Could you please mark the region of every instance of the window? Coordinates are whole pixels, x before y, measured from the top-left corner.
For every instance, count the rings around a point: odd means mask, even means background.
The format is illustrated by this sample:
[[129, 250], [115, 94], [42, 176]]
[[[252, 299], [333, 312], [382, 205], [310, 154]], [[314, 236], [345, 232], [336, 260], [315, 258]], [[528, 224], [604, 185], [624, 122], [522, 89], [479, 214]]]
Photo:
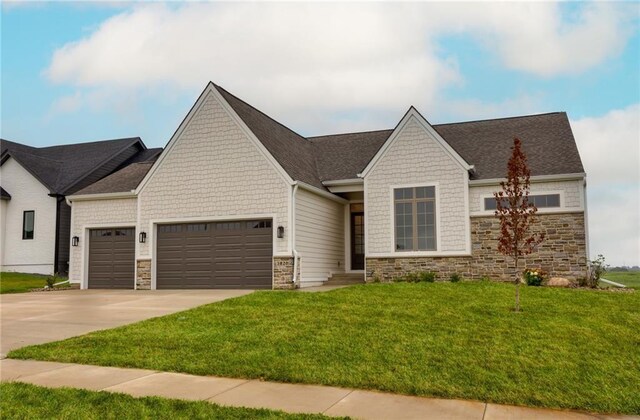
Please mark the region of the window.
[[22, 238], [23, 240], [30, 239], [34, 239], [34, 223], [35, 211], [31, 210], [32, 211], [23, 211], [23, 227]]
[[395, 247], [396, 251], [417, 251], [436, 250], [436, 217], [435, 186], [423, 187], [401, 188], [394, 190], [395, 226]]
[[[538, 208], [556, 208], [560, 207], [560, 194], [546, 194], [542, 195], [529, 195], [529, 203], [534, 204]], [[497, 205], [495, 197], [485, 197], [484, 200], [484, 209], [488, 211], [495, 210], [497, 209]], [[504, 206], [508, 206], [506, 199], [503, 199]]]

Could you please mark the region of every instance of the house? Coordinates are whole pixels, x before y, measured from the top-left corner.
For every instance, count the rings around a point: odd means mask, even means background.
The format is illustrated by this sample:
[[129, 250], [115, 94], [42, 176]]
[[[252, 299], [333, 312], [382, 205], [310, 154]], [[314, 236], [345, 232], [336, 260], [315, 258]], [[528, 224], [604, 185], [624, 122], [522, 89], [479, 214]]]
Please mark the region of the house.
[[532, 197], [540, 211], [536, 228], [548, 234], [538, 252], [527, 258], [526, 265], [542, 268], [554, 275], [572, 278], [582, 276], [587, 257], [585, 174], [566, 114], [558, 113], [438, 125], [432, 125], [412, 106], [394, 129], [305, 138], [213, 83], [208, 84], [155, 163], [127, 167], [68, 197], [72, 205], [72, 237], [70, 279], [84, 287], [115, 287], [144, 289], [181, 288], [289, 288], [319, 285], [336, 276], [357, 276], [361, 281], [388, 280], [409, 272], [434, 270], [442, 280], [455, 272], [470, 280], [485, 277], [504, 280], [512, 276], [512, 263], [496, 251], [499, 226], [493, 212], [495, 205], [492, 196], [504, 174], [514, 136], [521, 138], [532, 170]]
[[159, 155], [161, 149], [147, 149], [139, 137], [39, 148], [1, 139], [0, 180], [1, 187], [0, 214], [0, 266], [2, 271], [10, 271], [48, 274], [57, 273], [65, 276], [68, 271], [71, 209], [65, 200], [66, 196], [86, 187], [116, 170], [121, 166], [130, 162], [153, 159]]

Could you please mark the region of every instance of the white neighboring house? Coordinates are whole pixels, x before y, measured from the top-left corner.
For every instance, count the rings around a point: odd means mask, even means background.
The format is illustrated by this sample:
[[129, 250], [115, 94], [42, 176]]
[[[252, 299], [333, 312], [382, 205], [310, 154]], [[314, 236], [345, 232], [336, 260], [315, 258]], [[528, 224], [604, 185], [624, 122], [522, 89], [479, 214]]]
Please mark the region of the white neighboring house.
[[540, 209], [536, 229], [545, 232], [547, 239], [525, 263], [556, 276], [575, 278], [583, 274], [587, 252], [585, 189], [586, 177], [566, 113], [556, 113], [437, 125], [432, 125], [412, 106], [394, 129], [305, 138], [213, 83], [208, 84], [154, 164], [132, 164], [66, 198], [72, 205], [72, 236], [78, 244], [71, 249], [70, 280], [86, 288], [190, 289], [205, 288], [288, 288], [312, 286], [330, 282], [389, 280], [412, 272], [435, 271], [442, 281], [456, 273], [467, 279], [511, 277], [510, 261], [496, 251], [499, 224], [493, 214], [492, 192], [497, 190], [504, 175], [514, 137], [520, 137], [532, 171], [531, 198]]
[[147, 149], [139, 138], [130, 138], [39, 148], [1, 139], [0, 182], [2, 195], [0, 202], [0, 270], [4, 271], [49, 274], [56, 272], [65, 276], [68, 271], [69, 249], [70, 209], [65, 200], [66, 195], [95, 182], [130, 162], [156, 158], [161, 149]]

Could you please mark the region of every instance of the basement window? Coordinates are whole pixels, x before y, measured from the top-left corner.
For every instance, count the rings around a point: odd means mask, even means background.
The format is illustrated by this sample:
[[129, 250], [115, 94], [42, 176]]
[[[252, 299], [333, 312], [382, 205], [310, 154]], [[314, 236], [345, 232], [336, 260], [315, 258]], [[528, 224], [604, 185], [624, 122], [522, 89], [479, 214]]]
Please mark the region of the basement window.
[[34, 225], [35, 211], [32, 210], [28, 211], [23, 211], [23, 223], [22, 240], [30, 240], [34, 238]]

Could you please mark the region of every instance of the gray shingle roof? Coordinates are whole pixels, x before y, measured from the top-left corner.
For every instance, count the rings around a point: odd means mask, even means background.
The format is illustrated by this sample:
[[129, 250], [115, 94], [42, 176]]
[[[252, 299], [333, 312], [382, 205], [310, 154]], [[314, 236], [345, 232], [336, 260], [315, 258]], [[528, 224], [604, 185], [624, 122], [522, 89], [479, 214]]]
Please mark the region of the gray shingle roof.
[[324, 188], [318, 175], [313, 144], [303, 137], [230, 93], [221, 87], [214, 84], [214, 86], [275, 159], [292, 178], [320, 188]]
[[144, 147], [142, 141], [138, 137], [56, 146], [37, 148], [1, 139], [2, 162], [10, 156], [14, 158], [44, 184], [52, 193], [63, 194], [80, 179], [102, 165], [106, 161], [132, 145], [139, 143]]
[[148, 149], [139, 153], [127, 162], [117, 171], [75, 193], [75, 195], [94, 194], [124, 192], [128, 192], [136, 188], [150, 169], [159, 156], [162, 150], [160, 147], [155, 149]]

